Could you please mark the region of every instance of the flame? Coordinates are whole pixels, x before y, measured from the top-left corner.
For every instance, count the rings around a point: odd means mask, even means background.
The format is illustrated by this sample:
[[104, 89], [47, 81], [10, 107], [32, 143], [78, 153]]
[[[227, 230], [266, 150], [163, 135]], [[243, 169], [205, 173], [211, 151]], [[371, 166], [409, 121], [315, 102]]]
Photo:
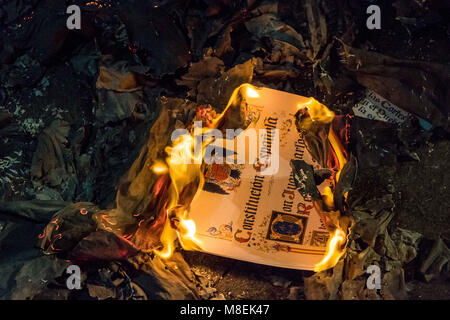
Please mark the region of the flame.
[[[326, 252], [321, 261], [314, 266], [314, 271], [319, 272], [334, 267], [345, 253], [347, 241], [347, 232], [344, 230], [337, 224], [334, 230], [330, 230], [330, 236], [326, 248]], [[309, 115], [312, 121], [317, 121], [325, 124], [329, 124], [333, 121], [335, 114], [325, 106], [321, 104], [312, 97], [309, 101], [303, 104], [308, 110]], [[343, 147], [330, 125], [328, 136], [328, 140], [331, 146], [332, 150], [336, 157], [338, 162], [338, 170], [335, 176], [335, 182], [339, 181], [341, 171], [347, 161], [343, 151]], [[321, 191], [324, 208], [328, 211], [334, 211], [334, 197], [331, 187], [327, 186]]]
[[326, 186], [322, 192], [322, 199], [324, 203], [328, 210], [330, 210], [334, 208], [334, 200], [333, 193], [330, 187], [328, 186]]
[[199, 240], [195, 238], [195, 234], [196, 230], [194, 221], [187, 219], [187, 210], [180, 210], [183, 206], [180, 202], [180, 194], [187, 185], [198, 182], [199, 188], [202, 185], [203, 177], [201, 170], [201, 162], [197, 161], [202, 158], [202, 154], [194, 156], [194, 138], [190, 135], [182, 135], [174, 142], [172, 147], [166, 147], [166, 151], [169, 156], [166, 160], [167, 166], [161, 163], [157, 163], [152, 167], [153, 171], [159, 172], [168, 171], [171, 179], [171, 184], [169, 192], [169, 199], [166, 213], [168, 217], [161, 236], [161, 242], [163, 246], [163, 250], [155, 250], [156, 254], [163, 258], [168, 258], [173, 254], [174, 248], [174, 241], [178, 239], [184, 250], [198, 250], [201, 244]]
[[318, 272], [334, 267], [338, 262], [345, 252], [345, 247], [347, 240], [347, 236], [345, 232], [340, 228], [336, 228], [333, 232], [330, 233], [330, 237], [327, 243], [327, 247], [325, 255], [319, 263], [314, 266], [314, 271]]
[[310, 117], [312, 121], [316, 121], [327, 124], [332, 122], [334, 118], [335, 114], [324, 105], [319, 103], [318, 101], [313, 98], [309, 98], [311, 99], [307, 102], [303, 104], [308, 110]]
[[246, 96], [253, 98], [259, 98], [260, 96], [255, 89], [251, 88], [253, 87], [249, 85], [247, 86], [246, 87]]
[[168, 168], [165, 163], [164, 163], [161, 161], [156, 161], [154, 165], [153, 165], [151, 169], [155, 174], [160, 175], [164, 174], [168, 172]]
[[[191, 184], [198, 184], [197, 191], [202, 188], [204, 179], [201, 167], [204, 152], [205, 148], [212, 140], [203, 141], [201, 152], [194, 153], [194, 137], [189, 134], [180, 136], [171, 147], [166, 147], [166, 152], [168, 156], [165, 161], [156, 161], [151, 168], [154, 173], [159, 175], [169, 173], [171, 181], [169, 193], [169, 199], [166, 211], [167, 217], [167, 221], [163, 229], [160, 240], [162, 245], [162, 249], [153, 251], [159, 256], [163, 258], [167, 258], [171, 257], [175, 248], [174, 244], [177, 239], [184, 250], [201, 250], [201, 242], [196, 236], [196, 227], [195, 222], [188, 217], [188, 209], [189, 203], [181, 203], [184, 201], [180, 197], [185, 187], [191, 187]], [[239, 92], [245, 88], [244, 95], [248, 97], [256, 98], [260, 97], [255, 88], [249, 84], [244, 84], [235, 89], [223, 113], [218, 116], [211, 124], [211, 127], [215, 127], [227, 110], [237, 98]], [[203, 132], [210, 129], [211, 128], [203, 128]]]
[[201, 242], [195, 237], [196, 230], [196, 226], [194, 221], [192, 220], [183, 219], [180, 224], [179, 230], [178, 232], [180, 236], [180, 242], [183, 248], [192, 248], [199, 247], [201, 246]]

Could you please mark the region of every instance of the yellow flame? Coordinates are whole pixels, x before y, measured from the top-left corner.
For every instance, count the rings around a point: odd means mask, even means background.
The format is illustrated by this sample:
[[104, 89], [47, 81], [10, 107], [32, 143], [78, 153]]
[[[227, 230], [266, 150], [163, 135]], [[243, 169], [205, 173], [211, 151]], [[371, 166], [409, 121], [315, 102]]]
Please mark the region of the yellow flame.
[[[327, 243], [326, 252], [322, 260], [314, 266], [314, 271], [319, 272], [334, 267], [345, 252], [347, 240], [347, 232], [336, 226], [336, 229], [332, 232], [330, 232], [330, 237]], [[330, 127], [328, 138], [333, 149], [339, 161], [339, 170], [336, 174], [336, 182], [339, 181], [340, 173], [343, 167], [347, 161], [341, 149], [341, 147], [335, 134]], [[331, 188], [327, 186], [324, 189], [322, 193], [322, 198], [327, 209], [330, 210], [334, 209], [334, 197]], [[347, 197], [347, 192], [344, 196]]]
[[160, 175], [164, 174], [168, 172], [168, 168], [165, 163], [164, 163], [161, 161], [156, 161], [154, 165], [151, 168], [154, 173], [158, 175]]
[[194, 155], [194, 138], [190, 135], [183, 135], [174, 141], [173, 147], [167, 147], [166, 151], [169, 156], [166, 160], [168, 164], [170, 177], [172, 182], [171, 187], [173, 187], [174, 194], [172, 196], [172, 202], [167, 209], [169, 209], [178, 204], [179, 194], [187, 184], [194, 182], [202, 177], [200, 168], [201, 166], [202, 152], [198, 155]]
[[250, 85], [246, 87], [246, 96], [253, 98], [259, 98], [260, 96], [255, 89], [253, 89]]
[[173, 253], [174, 249], [174, 242], [177, 238], [177, 234], [174, 231], [170, 223], [166, 222], [163, 231], [161, 235], [161, 242], [163, 246], [162, 250], [155, 250], [154, 252], [159, 256], [162, 258], [166, 259], [171, 257]]
[[[194, 138], [190, 135], [183, 135], [176, 140], [171, 147], [166, 148], [167, 155], [166, 164], [157, 162], [152, 167], [152, 171], [158, 174], [163, 174], [168, 171], [172, 182], [171, 184], [167, 209], [167, 220], [161, 236], [162, 249], [154, 252], [162, 258], [168, 258], [172, 255], [175, 248], [174, 242], [177, 238], [184, 250], [198, 250], [201, 246], [201, 241], [196, 238], [196, 229], [195, 222], [189, 218], [186, 210], [177, 210], [180, 205], [180, 193], [189, 183], [197, 183], [200, 189], [203, 183], [203, 176], [201, 170], [201, 166], [204, 148], [207, 142], [203, 144], [200, 155], [194, 155]], [[346, 232], [337, 227], [330, 235], [327, 245], [327, 249], [323, 259], [314, 268], [315, 272], [334, 267], [345, 252], [346, 238]], [[327, 124], [332, 122], [335, 113], [312, 98], [304, 104], [308, 109], [312, 121], [319, 121]], [[213, 121], [213, 125], [217, 124], [226, 111], [237, 98], [239, 92], [244, 92], [247, 97], [256, 98], [260, 97], [255, 87], [248, 84], [244, 84], [235, 89], [223, 113]], [[339, 174], [346, 161], [345, 157], [341, 150], [338, 140], [331, 129], [328, 138], [339, 160], [339, 171], [336, 176], [336, 180], [340, 179]], [[329, 188], [324, 191], [323, 197], [326, 205], [331, 209], [334, 205], [332, 190]], [[171, 221], [177, 221], [175, 229], [172, 225]], [[175, 217], [168, 215], [175, 212]]]
[[196, 230], [196, 226], [194, 221], [192, 220], [187, 220], [183, 219], [180, 224], [179, 231], [178, 230], [181, 247], [182, 246], [185, 250], [189, 250], [195, 248], [201, 247], [201, 243], [195, 236]]
[[[203, 177], [201, 171], [201, 160], [202, 154], [198, 155], [194, 155], [194, 138], [190, 135], [183, 135], [173, 142], [173, 147], [167, 147], [166, 151], [169, 156], [166, 160], [171, 181], [169, 193], [169, 199], [167, 207], [167, 221], [165, 225], [161, 236], [162, 250], [155, 250], [156, 254], [163, 258], [168, 258], [172, 255], [174, 248], [174, 241], [178, 238], [183, 248], [187, 250], [199, 249], [200, 241], [195, 238], [195, 225], [194, 221], [186, 219], [187, 214], [186, 210], [172, 210], [179, 204], [180, 194], [189, 183], [202, 185]], [[178, 221], [177, 229], [172, 228], [171, 221]], [[169, 212], [175, 213], [175, 217], [169, 216]]]
[[238, 99], [240, 93], [243, 97], [258, 98], [260, 97], [259, 93], [257, 92], [258, 88], [250, 84], [246, 83], [244, 83], [235, 89], [232, 94], [229, 100], [227, 105], [224, 110], [217, 118], [213, 120], [213, 125], [215, 128], [222, 118], [227, 112], [229, 108], [233, 107], [233, 103], [235, 103]]
[[[180, 136], [171, 147], [166, 147], [167, 154], [166, 163], [156, 162], [152, 167], [152, 171], [157, 174], [162, 174], [168, 171], [171, 179], [171, 184], [169, 192], [169, 199], [167, 207], [167, 220], [160, 238], [163, 248], [160, 250], [154, 250], [156, 254], [163, 258], [168, 258], [172, 255], [175, 248], [174, 241], [178, 239], [182, 247], [186, 250], [199, 250], [201, 247], [201, 241], [196, 238], [196, 226], [193, 220], [188, 219], [188, 215], [187, 210], [180, 210], [179, 205], [186, 207], [190, 204], [180, 204], [180, 194], [188, 184], [197, 184], [200, 190], [203, 183], [203, 175], [201, 171], [201, 167], [204, 150], [206, 145], [213, 140], [204, 141], [199, 154], [195, 154], [194, 149], [194, 137], [189, 134]], [[244, 97], [258, 98], [260, 96], [256, 90], [257, 88], [249, 84], [243, 84], [235, 89], [223, 113], [213, 121], [213, 126], [217, 125], [220, 119], [236, 100], [240, 92], [244, 92]], [[171, 225], [176, 223], [176, 229]]]
[[327, 208], [327, 209], [331, 210], [334, 209], [334, 200], [333, 193], [330, 187], [328, 186], [326, 186], [322, 192], [322, 197], [323, 201]]
[[334, 267], [345, 252], [345, 245], [347, 241], [346, 233], [338, 228], [330, 234], [330, 237], [327, 243], [327, 247], [325, 255], [319, 263], [314, 266], [314, 271], [318, 272]]
[[309, 98], [311, 99], [307, 102], [303, 104], [308, 109], [310, 117], [311, 117], [312, 121], [316, 121], [327, 124], [332, 122], [334, 118], [335, 114], [324, 105], [320, 103], [316, 100], [313, 98]]
[[[314, 266], [314, 271], [319, 272], [334, 267], [345, 252], [347, 240], [347, 232], [336, 226], [336, 229], [332, 232], [330, 232], [330, 237], [327, 243], [326, 252], [322, 260]], [[339, 161], [339, 170], [336, 174], [336, 182], [339, 181], [340, 173], [343, 167], [347, 161], [341, 149], [339, 141], [334, 132], [330, 129], [328, 137], [331, 145]], [[330, 210], [334, 209], [334, 197], [331, 188], [327, 186], [324, 189], [322, 193], [322, 198], [327, 209]], [[347, 197], [347, 192], [344, 196]]]

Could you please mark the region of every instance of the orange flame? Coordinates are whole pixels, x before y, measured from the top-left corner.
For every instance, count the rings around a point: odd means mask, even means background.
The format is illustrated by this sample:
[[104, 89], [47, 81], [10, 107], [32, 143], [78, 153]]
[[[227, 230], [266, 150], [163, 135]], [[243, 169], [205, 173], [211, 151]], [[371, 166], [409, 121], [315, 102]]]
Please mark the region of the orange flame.
[[[203, 176], [201, 170], [201, 164], [194, 154], [194, 138], [190, 135], [182, 135], [174, 142], [172, 147], [167, 147], [166, 151], [169, 156], [166, 160], [167, 166], [161, 163], [156, 163], [152, 168], [153, 172], [162, 174], [168, 171], [171, 179], [171, 184], [169, 192], [169, 200], [167, 208], [167, 212], [168, 218], [163, 230], [161, 237], [161, 242], [163, 246], [163, 250], [157, 250], [154, 252], [163, 258], [168, 258], [173, 254], [174, 248], [174, 242], [177, 238], [184, 250], [196, 250], [200, 249], [201, 242], [195, 236], [196, 229], [194, 221], [187, 219], [187, 210], [180, 210], [180, 194], [188, 184], [198, 182], [200, 188], [203, 181]], [[200, 153], [199, 157], [203, 156]]]

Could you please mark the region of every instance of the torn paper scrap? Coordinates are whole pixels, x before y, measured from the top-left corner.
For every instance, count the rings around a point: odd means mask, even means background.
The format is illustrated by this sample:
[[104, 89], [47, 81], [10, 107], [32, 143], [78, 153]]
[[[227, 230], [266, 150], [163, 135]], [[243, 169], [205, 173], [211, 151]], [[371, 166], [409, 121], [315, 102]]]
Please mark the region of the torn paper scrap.
[[355, 115], [364, 118], [399, 124], [402, 124], [407, 118], [411, 114], [399, 108], [378, 94], [370, 90], [366, 90], [366, 95], [353, 109]]

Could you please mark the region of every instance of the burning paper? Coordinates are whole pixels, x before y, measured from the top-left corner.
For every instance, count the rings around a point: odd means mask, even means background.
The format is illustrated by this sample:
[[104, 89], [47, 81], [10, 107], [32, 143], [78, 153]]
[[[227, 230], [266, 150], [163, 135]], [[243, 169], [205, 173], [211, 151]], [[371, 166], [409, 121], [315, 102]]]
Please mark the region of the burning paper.
[[[251, 119], [250, 125], [234, 139], [236, 146], [240, 137], [246, 136], [251, 137], [257, 132], [259, 146], [256, 163], [251, 162], [252, 155], [246, 155], [246, 163], [233, 163], [229, 161], [209, 161], [204, 172], [204, 182], [191, 204], [189, 210], [189, 216], [196, 224], [196, 237], [203, 252], [256, 263], [288, 268], [311, 270], [324, 258], [329, 232], [322, 221], [310, 194], [302, 192], [296, 185], [291, 166], [291, 160], [302, 160], [312, 165], [314, 169], [323, 169], [321, 165], [313, 160], [307, 149], [303, 135], [298, 132], [295, 122], [295, 115], [298, 111], [318, 102], [312, 99], [288, 93], [265, 88], [255, 88], [256, 91], [247, 92], [246, 99], [248, 110], [247, 116]], [[228, 142], [216, 138], [215, 146], [234, 146]], [[321, 192], [329, 186], [330, 182], [327, 178], [318, 188]], [[248, 143], [245, 150], [251, 154], [252, 145]], [[261, 160], [265, 155], [270, 157], [270, 163]], [[323, 115], [315, 113], [311, 112], [311, 117]]]

